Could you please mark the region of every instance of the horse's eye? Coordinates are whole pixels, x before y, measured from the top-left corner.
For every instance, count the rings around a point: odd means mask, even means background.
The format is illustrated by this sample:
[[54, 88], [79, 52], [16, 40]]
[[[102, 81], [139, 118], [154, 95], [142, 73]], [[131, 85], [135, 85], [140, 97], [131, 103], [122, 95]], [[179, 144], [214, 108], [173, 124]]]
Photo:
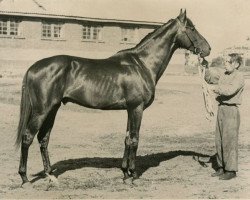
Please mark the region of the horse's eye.
[[188, 26], [185, 28], [187, 28], [193, 31], [195, 30], [195, 27]]

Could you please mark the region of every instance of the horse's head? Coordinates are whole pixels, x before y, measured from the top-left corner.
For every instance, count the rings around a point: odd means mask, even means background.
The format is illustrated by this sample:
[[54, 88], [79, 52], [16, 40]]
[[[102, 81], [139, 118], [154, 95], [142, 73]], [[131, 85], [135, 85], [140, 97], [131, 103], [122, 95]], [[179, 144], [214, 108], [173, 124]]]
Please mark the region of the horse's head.
[[190, 19], [186, 17], [186, 9], [184, 12], [181, 10], [179, 15], [176, 19], [178, 27], [178, 31], [176, 39], [176, 43], [180, 46], [179, 47], [189, 50], [195, 54], [200, 54], [201, 57], [205, 57], [209, 55], [210, 53], [211, 48], [207, 41], [206, 40], [197, 30]]

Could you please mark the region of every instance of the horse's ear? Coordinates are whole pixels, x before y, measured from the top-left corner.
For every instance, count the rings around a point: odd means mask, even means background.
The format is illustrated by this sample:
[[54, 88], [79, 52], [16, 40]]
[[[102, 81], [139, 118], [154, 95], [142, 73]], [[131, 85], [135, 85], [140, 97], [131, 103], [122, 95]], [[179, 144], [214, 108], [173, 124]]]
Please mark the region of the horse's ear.
[[184, 23], [186, 19], [186, 9], [184, 9], [182, 10], [181, 8], [180, 13], [178, 17], [180, 21]]
[[183, 13], [185, 16], [186, 18], [186, 10], [185, 8]]

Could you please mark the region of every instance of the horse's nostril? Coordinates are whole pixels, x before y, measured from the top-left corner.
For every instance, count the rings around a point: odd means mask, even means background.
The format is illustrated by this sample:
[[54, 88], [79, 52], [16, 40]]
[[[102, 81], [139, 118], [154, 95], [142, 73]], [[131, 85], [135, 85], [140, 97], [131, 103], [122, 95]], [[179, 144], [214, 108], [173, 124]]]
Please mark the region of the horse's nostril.
[[199, 48], [197, 46], [195, 49], [195, 53], [199, 53], [203, 51]]

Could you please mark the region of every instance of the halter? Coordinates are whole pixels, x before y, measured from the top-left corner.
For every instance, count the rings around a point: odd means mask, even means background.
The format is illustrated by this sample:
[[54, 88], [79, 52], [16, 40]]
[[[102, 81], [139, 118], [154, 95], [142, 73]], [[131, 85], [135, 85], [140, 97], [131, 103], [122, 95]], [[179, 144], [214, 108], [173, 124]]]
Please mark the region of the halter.
[[[194, 52], [196, 53], [202, 53], [202, 51], [198, 46], [199, 43], [198, 43], [197, 39], [193, 36], [192, 31], [195, 30], [195, 27], [187, 26], [187, 20], [184, 25], [177, 17], [177, 21], [180, 26], [182, 30], [186, 35], [188, 39], [189, 39], [191, 44], [188, 48], [192, 46], [194, 47]], [[200, 49], [200, 52], [199, 51]]]

